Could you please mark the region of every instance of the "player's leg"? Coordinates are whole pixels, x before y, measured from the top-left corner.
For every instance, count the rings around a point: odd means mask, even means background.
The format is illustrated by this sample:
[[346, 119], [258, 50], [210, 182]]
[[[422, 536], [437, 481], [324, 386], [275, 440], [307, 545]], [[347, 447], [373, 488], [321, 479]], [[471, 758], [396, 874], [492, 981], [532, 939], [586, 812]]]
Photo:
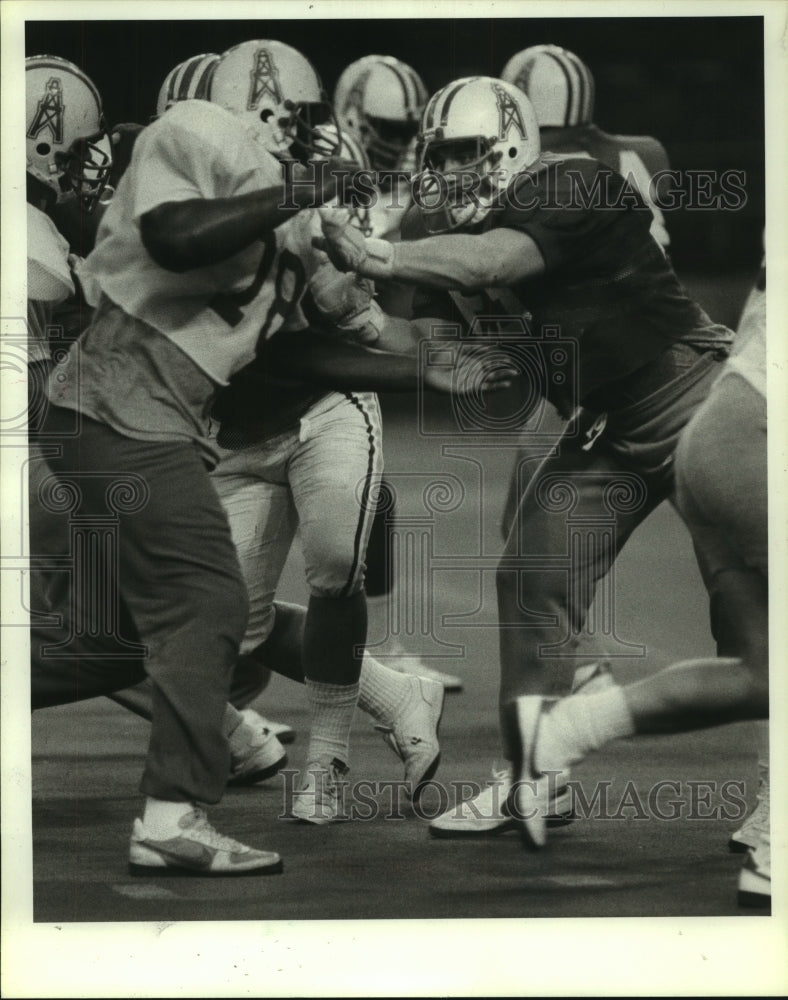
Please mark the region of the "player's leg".
[[[117, 519], [117, 582], [120, 596], [134, 622], [141, 642], [148, 648], [144, 666], [153, 683], [153, 722], [141, 787], [146, 799], [143, 820], [135, 822], [130, 858], [138, 871], [170, 869], [206, 872], [180, 850], [186, 840], [200, 839], [210, 866], [259, 872], [280, 867], [280, 858], [237, 845], [243, 858], [236, 863], [231, 850], [211, 829], [197, 803], [217, 802], [223, 791], [229, 767], [228, 746], [221, 727], [231, 674], [246, 620], [246, 594], [226, 519], [196, 448], [176, 442], [150, 443], [123, 437], [102, 424], [83, 418], [79, 438], [63, 445], [63, 455], [52, 463], [59, 480], [78, 491], [80, 515], [102, 518], [113, 512]], [[78, 606], [104, 597], [105, 577], [76, 579], [72, 590]], [[172, 841], [164, 854], [159, 847]]]
[[[575, 670], [584, 657], [579, 645], [583, 628], [597, 583], [610, 573], [617, 555], [633, 531], [666, 495], [623, 467], [621, 461], [601, 447], [586, 451], [569, 441], [560, 444], [558, 453], [545, 459], [532, 477], [522, 499], [497, 572], [500, 632], [502, 733], [506, 760], [514, 760], [516, 734], [512, 731], [505, 706], [523, 694], [563, 695], [569, 692]], [[614, 615], [615, 581], [610, 578], [607, 600], [610, 613]], [[612, 507], [609, 498], [622, 490], [628, 501]]]
[[[539, 773], [549, 770], [554, 774], [612, 739], [635, 735], [685, 731], [746, 719], [765, 718], [768, 714], [768, 633], [766, 435], [764, 400], [739, 376], [726, 375], [687, 427], [676, 454], [677, 502], [691, 529], [713, 587], [718, 620], [723, 620], [727, 656], [679, 663], [637, 683], [584, 699], [568, 698], [551, 707], [538, 698], [522, 698], [512, 707], [521, 740], [521, 752], [528, 785], [545, 787]], [[733, 447], [742, 462], [722, 464], [720, 454]], [[538, 847], [544, 836], [537, 813], [531, 832]], [[521, 806], [533, 788], [524, 789]]]
[[303, 663], [311, 720], [305, 779], [293, 798], [292, 815], [317, 824], [342, 819], [339, 803], [340, 781], [348, 769], [350, 730], [359, 692], [359, 680], [367, 624], [365, 595], [363, 591], [364, 557], [373, 515], [372, 505], [368, 501], [374, 480], [382, 472], [382, 439], [377, 401], [370, 393], [345, 397], [333, 392], [310, 409], [300, 422], [299, 445], [291, 457], [288, 472], [293, 499], [298, 513], [307, 579], [310, 595], [303, 635]]

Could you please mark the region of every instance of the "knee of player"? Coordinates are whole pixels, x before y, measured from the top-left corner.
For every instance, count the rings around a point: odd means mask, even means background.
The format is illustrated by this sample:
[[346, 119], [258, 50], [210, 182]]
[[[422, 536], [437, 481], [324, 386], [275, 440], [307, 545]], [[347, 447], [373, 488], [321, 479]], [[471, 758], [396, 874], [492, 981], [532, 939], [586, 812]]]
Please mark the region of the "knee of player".
[[351, 578], [349, 569], [347, 574], [343, 577], [338, 574], [336, 576], [320, 574], [307, 578], [311, 596], [332, 599], [348, 598], [362, 592], [364, 583], [363, 574], [357, 574]]
[[364, 562], [351, 546], [346, 551], [335, 545], [333, 538], [326, 538], [316, 552], [313, 546], [306, 560], [306, 580], [311, 593], [315, 596], [332, 597], [340, 597], [359, 590], [363, 587]]
[[215, 594], [206, 595], [195, 601], [192, 609], [195, 617], [203, 623], [214, 622], [223, 634], [240, 644], [246, 631], [248, 620], [248, 596], [243, 580], [227, 581], [221, 588], [217, 588]]

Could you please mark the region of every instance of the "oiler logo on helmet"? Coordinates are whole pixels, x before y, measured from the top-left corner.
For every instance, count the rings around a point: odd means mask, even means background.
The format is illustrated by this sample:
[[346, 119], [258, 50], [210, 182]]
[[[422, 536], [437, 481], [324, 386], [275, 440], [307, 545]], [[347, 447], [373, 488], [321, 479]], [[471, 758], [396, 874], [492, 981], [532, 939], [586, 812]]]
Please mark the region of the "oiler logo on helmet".
[[497, 99], [499, 115], [499, 129], [498, 138], [502, 141], [507, 139], [512, 128], [516, 129], [521, 139], [528, 139], [527, 132], [520, 108], [509, 93], [501, 86], [493, 83], [493, 89]]
[[250, 73], [251, 82], [247, 105], [247, 110], [255, 110], [264, 97], [269, 96], [278, 104], [283, 102], [283, 97], [279, 79], [279, 73], [270, 50], [261, 47], [255, 52], [253, 68]]
[[27, 136], [32, 139], [37, 138], [43, 130], [50, 129], [53, 144], [63, 144], [63, 117], [64, 111], [62, 82], [59, 77], [51, 77], [46, 83], [43, 96], [38, 102], [36, 113], [27, 132]]

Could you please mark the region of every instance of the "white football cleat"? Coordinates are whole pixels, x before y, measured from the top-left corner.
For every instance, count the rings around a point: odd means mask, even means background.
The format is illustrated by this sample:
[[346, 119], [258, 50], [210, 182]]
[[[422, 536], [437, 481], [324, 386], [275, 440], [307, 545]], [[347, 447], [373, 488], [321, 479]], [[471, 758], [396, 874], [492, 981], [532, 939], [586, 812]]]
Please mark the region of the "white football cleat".
[[749, 850], [744, 864], [739, 875], [738, 890], [738, 904], [743, 907], [760, 908], [770, 907], [771, 901], [770, 835], [766, 833], [761, 835], [755, 848]]
[[438, 734], [444, 705], [444, 688], [440, 683], [421, 677], [413, 676], [409, 678], [411, 690], [408, 700], [389, 726], [378, 724], [374, 728], [383, 733], [384, 741], [398, 756], [405, 766], [406, 793], [414, 804], [418, 803], [425, 786], [437, 771], [441, 756]]
[[742, 825], [732, 833], [728, 842], [728, 849], [734, 853], [744, 853], [750, 849], [756, 848], [761, 837], [770, 832], [770, 790], [768, 768], [762, 768], [759, 783], [755, 808], [745, 819]]
[[251, 708], [247, 708], [239, 711], [246, 722], [253, 725], [268, 729], [282, 744], [288, 744], [294, 742], [296, 737], [296, 733], [294, 729], [287, 724], [275, 721], [263, 716]]
[[447, 692], [461, 692], [465, 686], [463, 680], [458, 676], [440, 671], [430, 666], [421, 658], [407, 652], [400, 644], [395, 645], [392, 654], [385, 656], [385, 665], [396, 672], [423, 677], [441, 683]]
[[132, 875], [173, 876], [216, 876], [267, 875], [282, 872], [282, 861], [277, 853], [256, 850], [233, 839], [219, 834], [208, 822], [204, 811], [196, 807], [181, 818], [178, 825], [180, 831], [175, 837], [154, 841], [147, 833], [141, 820], [135, 819], [130, 842], [129, 869]]
[[[432, 821], [429, 826], [430, 835], [438, 839], [456, 839], [493, 837], [517, 829], [517, 823], [509, 811], [507, 802], [513, 783], [511, 767], [498, 770], [493, 768], [491, 782], [477, 796], [459, 803]], [[546, 820], [547, 827], [563, 826], [573, 821], [572, 797], [568, 785], [556, 789], [549, 803], [549, 813]]]
[[325, 825], [338, 822], [346, 822], [349, 818], [344, 809], [344, 790], [347, 784], [345, 777], [349, 768], [334, 757], [330, 762], [314, 761], [308, 764], [304, 772], [305, 777], [302, 786], [293, 792], [293, 796], [290, 816], [302, 822], [317, 825]]
[[256, 713], [242, 713], [243, 721], [229, 737], [231, 767], [227, 785], [233, 787], [251, 785], [273, 776], [287, 764], [287, 757], [283, 746], [264, 724], [265, 720]]

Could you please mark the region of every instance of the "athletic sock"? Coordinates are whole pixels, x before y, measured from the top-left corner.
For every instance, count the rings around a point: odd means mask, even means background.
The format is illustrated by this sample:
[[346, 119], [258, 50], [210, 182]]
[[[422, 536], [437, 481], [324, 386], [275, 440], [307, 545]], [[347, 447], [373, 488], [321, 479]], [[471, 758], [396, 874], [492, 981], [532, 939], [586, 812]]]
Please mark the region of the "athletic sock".
[[376, 721], [390, 725], [409, 699], [412, 689], [411, 676], [394, 671], [365, 653], [363, 658], [360, 679], [358, 705], [360, 709], [373, 717]]
[[318, 682], [306, 678], [305, 683], [309, 700], [311, 715], [311, 725], [307, 756], [307, 763], [329, 761], [335, 758], [347, 765], [349, 761], [349, 749], [350, 733], [353, 717], [359, 694], [359, 684], [341, 685]]
[[181, 831], [178, 824], [180, 819], [194, 809], [194, 805], [190, 802], [160, 800], [149, 796], [146, 798], [143, 819], [143, 824], [145, 831], [152, 839], [159, 840], [168, 839], [178, 835]]
[[541, 719], [534, 763], [539, 770], [561, 769], [582, 759], [590, 752], [615, 739], [630, 736], [635, 733], [635, 726], [623, 689], [619, 687], [614, 687], [596, 694], [574, 696], [558, 701], [551, 710], [544, 711]]
[[245, 746], [249, 741], [245, 738], [245, 722], [243, 717], [240, 712], [228, 703], [226, 706], [223, 723], [223, 731], [228, 740], [232, 752], [237, 752]]

